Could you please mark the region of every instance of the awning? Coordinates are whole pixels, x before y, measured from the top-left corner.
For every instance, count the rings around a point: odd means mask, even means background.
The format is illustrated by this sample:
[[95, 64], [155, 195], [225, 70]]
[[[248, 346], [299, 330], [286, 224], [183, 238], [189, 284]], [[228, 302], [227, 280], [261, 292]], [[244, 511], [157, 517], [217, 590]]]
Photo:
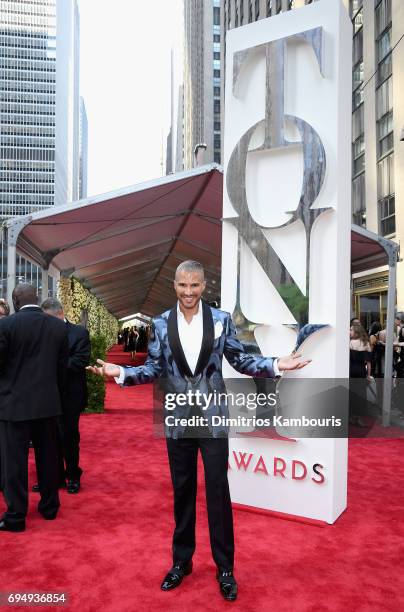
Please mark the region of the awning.
[[352, 273], [360, 272], [389, 264], [389, 253], [398, 252], [398, 245], [392, 241], [384, 238], [366, 229], [356, 225], [352, 225], [351, 238], [351, 269]]
[[[95, 294], [114, 315], [120, 318], [139, 312], [153, 316], [172, 305], [172, 282], [176, 266], [186, 258], [201, 261], [207, 271], [208, 284], [206, 296], [209, 301], [220, 301], [221, 229], [223, 178], [221, 165], [212, 164], [188, 171], [174, 174], [63, 206], [12, 219], [6, 222], [10, 235], [15, 235], [16, 249], [46, 269], [51, 262], [65, 275], [73, 275]], [[397, 260], [398, 245], [354, 224], [351, 235], [351, 261], [352, 273], [390, 264], [388, 259]]]
[[185, 259], [195, 259], [203, 264], [207, 273], [208, 283], [205, 295], [209, 301], [219, 300], [220, 296], [221, 240], [221, 220], [223, 179], [221, 166], [213, 164], [171, 175], [71, 204], [8, 221], [7, 228], [24, 226], [18, 235], [16, 247], [19, 252], [28, 256], [43, 267], [52, 263], [65, 275], [73, 275], [97, 296], [111, 313], [120, 319], [138, 311], [151, 316], [172, 306], [174, 272], [179, 263]]

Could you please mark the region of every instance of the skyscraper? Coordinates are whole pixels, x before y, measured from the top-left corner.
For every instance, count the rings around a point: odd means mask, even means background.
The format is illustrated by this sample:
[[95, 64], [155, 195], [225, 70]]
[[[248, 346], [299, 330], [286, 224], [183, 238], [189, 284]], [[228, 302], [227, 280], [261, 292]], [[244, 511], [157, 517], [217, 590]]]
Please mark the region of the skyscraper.
[[174, 140], [174, 89], [175, 85], [174, 80], [174, 51], [175, 50], [171, 49], [170, 66], [170, 129], [167, 137], [166, 150], [166, 158], [165, 171], [166, 175], [173, 173], [174, 169], [174, 157], [175, 153]]
[[184, 88], [182, 83], [178, 89], [178, 95], [177, 118], [176, 148], [175, 165], [175, 171], [182, 171], [184, 168], [184, 101]]
[[80, 117], [79, 140], [79, 178], [78, 195], [79, 199], [83, 199], [87, 197], [87, 182], [88, 160], [88, 126], [87, 115], [84, 100], [81, 96], [80, 99]]
[[220, 0], [184, 0], [184, 79], [183, 102], [184, 113], [183, 128], [183, 169], [190, 169], [195, 165], [194, 152], [196, 146], [201, 144], [206, 145], [204, 157], [204, 163], [214, 162], [221, 163], [221, 125], [220, 121], [221, 105], [221, 51], [220, 28]]
[[5, 217], [23, 214], [74, 199], [74, 160], [78, 139], [78, 76], [78, 26], [76, 1], [65, 3], [61, 0], [0, 1], [0, 75], [1, 129], [0, 144], [2, 165], [1, 170], [0, 216]]
[[[0, 0], [0, 219], [32, 212], [57, 204], [63, 204], [78, 198], [79, 136], [79, 20], [76, 0]], [[32, 272], [32, 266], [25, 260], [21, 264], [20, 279], [37, 281], [39, 274]], [[4, 289], [5, 261], [5, 249], [1, 244], [1, 281]]]
[[[404, 0], [343, 0], [353, 23], [353, 90], [352, 167], [352, 221], [376, 233], [399, 242], [404, 242], [404, 143], [400, 139], [404, 137]], [[272, 17], [281, 12], [311, 4], [312, 0], [221, 0], [222, 18], [222, 95], [224, 95], [224, 74], [226, 34], [228, 30], [267, 17]], [[354, 311], [368, 322], [380, 319], [383, 324], [386, 314], [388, 273], [386, 266], [368, 272], [355, 274], [353, 278]], [[399, 262], [397, 272], [397, 306], [404, 311], [404, 264]]]

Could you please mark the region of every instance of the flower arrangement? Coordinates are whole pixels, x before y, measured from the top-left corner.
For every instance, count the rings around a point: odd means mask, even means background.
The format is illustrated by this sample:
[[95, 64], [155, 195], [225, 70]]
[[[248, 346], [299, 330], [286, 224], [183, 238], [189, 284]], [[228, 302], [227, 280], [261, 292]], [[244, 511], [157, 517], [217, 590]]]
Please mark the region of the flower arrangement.
[[[80, 324], [85, 324], [90, 333], [91, 345], [91, 356], [90, 363], [95, 363], [97, 358], [105, 360], [105, 354], [108, 349], [117, 342], [117, 336], [119, 325], [117, 320], [105, 307], [100, 300], [84, 287], [77, 279], [61, 277], [58, 284], [58, 298], [62, 303], [66, 318], [73, 323]], [[105, 384], [103, 379], [87, 373], [88, 403], [87, 412], [104, 412]]]
[[75, 278], [67, 278], [61, 277], [58, 284], [58, 298], [63, 305], [66, 318], [73, 323], [80, 324], [85, 324], [91, 336], [95, 335], [104, 337], [106, 342], [106, 348], [107, 350], [117, 342], [117, 335], [119, 327], [118, 321], [105, 307], [100, 300], [87, 289]]

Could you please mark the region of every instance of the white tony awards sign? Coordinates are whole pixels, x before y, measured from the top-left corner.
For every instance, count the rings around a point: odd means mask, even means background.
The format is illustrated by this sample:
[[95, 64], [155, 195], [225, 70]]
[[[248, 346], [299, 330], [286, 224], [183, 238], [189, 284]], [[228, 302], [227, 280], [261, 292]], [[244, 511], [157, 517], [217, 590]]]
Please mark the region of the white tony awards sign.
[[[227, 32], [225, 109], [222, 309], [231, 311], [242, 340], [252, 352], [279, 356], [290, 354], [296, 347], [313, 362], [303, 370], [285, 374], [285, 378], [348, 379], [349, 360], [348, 349], [349, 338], [351, 185], [350, 148], [352, 26], [342, 0], [321, 0], [313, 4]], [[233, 503], [334, 523], [346, 507], [347, 475], [347, 439], [305, 438], [279, 439], [241, 435], [230, 439], [229, 478]], [[225, 375], [232, 379], [238, 375], [225, 363]], [[304, 326], [303, 343], [300, 333]]]

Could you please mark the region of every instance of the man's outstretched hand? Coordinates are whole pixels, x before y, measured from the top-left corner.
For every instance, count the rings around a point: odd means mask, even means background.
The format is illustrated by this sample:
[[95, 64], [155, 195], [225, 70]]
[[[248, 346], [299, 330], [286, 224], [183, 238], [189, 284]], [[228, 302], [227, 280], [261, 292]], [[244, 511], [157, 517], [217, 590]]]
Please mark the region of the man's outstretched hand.
[[292, 370], [301, 369], [310, 363], [312, 361], [309, 359], [302, 359], [300, 353], [295, 353], [289, 356], [279, 358], [277, 363], [279, 371], [288, 371]]
[[99, 359], [97, 359], [98, 366], [89, 366], [85, 369], [97, 375], [104, 377], [104, 376], [109, 377], [119, 377], [120, 373], [120, 368], [116, 365], [111, 363], [107, 363]]

